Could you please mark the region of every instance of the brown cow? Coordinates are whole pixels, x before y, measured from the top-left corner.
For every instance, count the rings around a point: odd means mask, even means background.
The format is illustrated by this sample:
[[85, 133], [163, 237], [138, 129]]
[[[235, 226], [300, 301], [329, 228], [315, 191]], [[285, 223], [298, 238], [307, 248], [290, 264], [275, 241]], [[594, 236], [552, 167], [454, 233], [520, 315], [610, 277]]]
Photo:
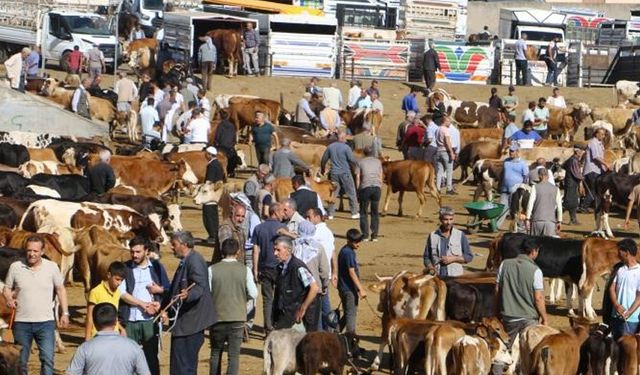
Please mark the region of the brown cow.
[[123, 46], [122, 56], [125, 62], [127, 61], [132, 52], [143, 48], [147, 48], [154, 52], [157, 51], [158, 45], [158, 40], [155, 38], [146, 38], [142, 39], [139, 39], [131, 41], [124, 41]]
[[583, 272], [579, 282], [579, 293], [583, 308], [582, 315], [593, 320], [597, 317], [592, 305], [593, 292], [596, 286], [597, 279], [610, 273], [614, 265], [621, 261], [618, 256], [618, 248], [615, 241], [598, 238], [588, 238], [583, 242], [582, 249]]
[[566, 109], [549, 106], [548, 135], [563, 135], [564, 141], [570, 141], [578, 128], [591, 113], [589, 106], [584, 103], [578, 103]]
[[[327, 204], [331, 204], [335, 202], [333, 194], [337, 186], [328, 180], [320, 181], [310, 178], [305, 178], [307, 185], [312, 190], [317, 193], [321, 200]], [[281, 201], [289, 197], [289, 195], [294, 191], [290, 178], [277, 178], [273, 185], [274, 193], [277, 201]]]
[[415, 191], [419, 201], [419, 208], [416, 217], [421, 217], [423, 207], [426, 202], [426, 195], [424, 189], [427, 188], [429, 192], [436, 200], [439, 206], [441, 205], [441, 197], [435, 183], [435, 171], [432, 164], [428, 162], [417, 160], [404, 160], [400, 161], [383, 161], [384, 182], [387, 186], [387, 191], [385, 199], [385, 203], [382, 214], [386, 215], [390, 201], [391, 193], [399, 192], [398, 203], [399, 207], [398, 212], [398, 216], [403, 216], [402, 203], [405, 191]]
[[[15, 375], [22, 373], [20, 363], [20, 355], [22, 347], [21, 345], [3, 341], [0, 344], [0, 374]], [[4, 305], [2, 306], [6, 305], [6, 301], [3, 296], [0, 302]], [[4, 308], [2, 312], [9, 311], [7, 308]]]
[[348, 333], [344, 334], [325, 332], [310, 332], [305, 335], [296, 348], [298, 361], [298, 371], [304, 374], [316, 374], [321, 370], [326, 373], [343, 374], [344, 367], [347, 363], [348, 359], [354, 356], [358, 350], [358, 339], [354, 334]]
[[[187, 151], [185, 152], [172, 152], [164, 154], [164, 158], [168, 161], [175, 163], [179, 163], [183, 159], [195, 175], [198, 184], [204, 183], [208, 164], [211, 159], [210, 155], [205, 151]], [[217, 158], [221, 165], [224, 173], [226, 175], [228, 160], [227, 156], [220, 150], [218, 151]]]
[[461, 150], [458, 157], [457, 162], [461, 169], [461, 180], [464, 184], [470, 177], [467, 170], [468, 168], [473, 166], [476, 162], [482, 159], [499, 159], [502, 155], [502, 145], [500, 141], [492, 140], [487, 140], [483, 141], [476, 141], [466, 145]]
[[347, 111], [343, 110], [339, 112], [340, 117], [343, 123], [350, 129], [352, 134], [356, 135], [360, 133], [364, 130], [364, 124], [366, 123], [370, 124], [374, 135], [378, 133], [382, 123], [382, 115], [378, 110], [363, 109], [353, 111]]
[[229, 71], [229, 76], [233, 77], [233, 76], [237, 75], [238, 65], [242, 60], [241, 45], [242, 47], [242, 38], [239, 30], [223, 29], [210, 30], [206, 35], [211, 38], [220, 56], [220, 61], [226, 61]]
[[197, 184], [197, 178], [186, 162], [182, 161], [174, 163], [135, 157], [115, 156], [111, 157], [110, 164], [114, 170], [114, 172], [120, 183], [137, 189], [142, 188], [152, 191], [156, 191], [163, 194], [178, 187], [180, 183], [184, 182], [192, 184]]
[[53, 161], [57, 162], [59, 161], [55, 154], [53, 150], [49, 148], [28, 148], [29, 157], [31, 161]]
[[101, 226], [94, 225], [80, 229], [77, 233], [75, 243], [79, 247], [76, 268], [81, 276], [85, 290], [85, 294], [88, 295], [89, 291], [102, 280], [106, 279], [108, 267], [113, 261], [126, 261], [130, 259], [130, 254], [128, 250], [122, 246], [120, 242]]
[[[71, 103], [74, 91], [62, 87], [62, 82], [54, 78], [48, 78], [44, 84], [41, 92], [49, 99], [61, 105], [66, 109], [71, 110]], [[109, 100], [93, 96], [89, 96], [89, 103], [90, 115], [92, 119], [104, 121], [110, 123], [114, 120], [116, 111], [116, 109]]]
[[483, 128], [481, 129], [460, 129], [460, 145], [461, 149], [466, 145], [471, 143], [475, 141], [484, 140], [496, 140], [501, 141], [503, 137], [503, 129], [499, 128]]
[[283, 113], [282, 105], [278, 102], [273, 100], [265, 99], [231, 98], [229, 102], [229, 106], [227, 110], [229, 114], [229, 121], [235, 124], [236, 128], [240, 130], [245, 127], [251, 126], [254, 124], [255, 112], [260, 111], [265, 114], [265, 118], [276, 125], [280, 125], [280, 118]]
[[638, 375], [640, 372], [640, 336], [636, 334], [637, 335], [624, 335], [618, 341], [620, 350], [619, 361], [619, 370], [621, 374], [628, 375]]
[[563, 330], [559, 333], [546, 336], [534, 349], [532, 355], [532, 365], [530, 374], [541, 375], [570, 374], [575, 374], [578, 368], [580, 357], [580, 348], [589, 335], [588, 329], [582, 326], [574, 327], [576, 328]]

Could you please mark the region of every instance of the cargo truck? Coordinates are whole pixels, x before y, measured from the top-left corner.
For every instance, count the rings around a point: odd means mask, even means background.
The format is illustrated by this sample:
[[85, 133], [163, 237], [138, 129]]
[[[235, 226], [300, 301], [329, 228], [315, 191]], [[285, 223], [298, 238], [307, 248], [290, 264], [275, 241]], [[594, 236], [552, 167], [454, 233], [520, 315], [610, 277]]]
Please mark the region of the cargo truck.
[[62, 70], [67, 70], [69, 55], [77, 44], [82, 52], [88, 52], [95, 43], [104, 54], [106, 65], [114, 65], [117, 41], [108, 21], [105, 17], [90, 11], [100, 6], [107, 6], [109, 3], [86, 1], [76, 4], [52, 2], [45, 4], [36, 0], [14, 1], [0, 0], [0, 59], [4, 60], [24, 47], [37, 45], [41, 47], [42, 58], [46, 63], [58, 65]]

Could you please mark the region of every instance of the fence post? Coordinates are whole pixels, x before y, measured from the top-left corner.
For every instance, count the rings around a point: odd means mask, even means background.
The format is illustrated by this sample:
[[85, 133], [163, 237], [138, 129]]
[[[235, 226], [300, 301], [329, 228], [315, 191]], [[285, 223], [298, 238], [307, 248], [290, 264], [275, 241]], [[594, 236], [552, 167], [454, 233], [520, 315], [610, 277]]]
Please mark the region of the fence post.
[[592, 75], [591, 66], [590, 66], [586, 69], [588, 69], [588, 79], [587, 77], [588, 84], [588, 88], [591, 88], [591, 83]]
[[346, 65], [347, 57], [343, 51], [342, 60], [341, 74], [340, 78], [343, 79], [345, 79], [347, 74], [347, 69]]
[[513, 60], [510, 62], [509, 69], [509, 79], [510, 85], [513, 85], [513, 75], [515, 60]]
[[355, 60], [353, 56], [351, 59], [351, 79], [353, 82], [354, 78], [354, 66], [355, 62], [354, 62]]

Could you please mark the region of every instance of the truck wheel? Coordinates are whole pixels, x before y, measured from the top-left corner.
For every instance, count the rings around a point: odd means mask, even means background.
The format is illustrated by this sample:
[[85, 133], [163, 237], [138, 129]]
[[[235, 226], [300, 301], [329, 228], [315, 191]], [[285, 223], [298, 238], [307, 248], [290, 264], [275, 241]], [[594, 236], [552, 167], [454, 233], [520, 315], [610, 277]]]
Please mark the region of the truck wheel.
[[62, 55], [60, 61], [60, 67], [63, 71], [67, 72], [69, 71], [70, 57], [71, 51], [65, 51]]

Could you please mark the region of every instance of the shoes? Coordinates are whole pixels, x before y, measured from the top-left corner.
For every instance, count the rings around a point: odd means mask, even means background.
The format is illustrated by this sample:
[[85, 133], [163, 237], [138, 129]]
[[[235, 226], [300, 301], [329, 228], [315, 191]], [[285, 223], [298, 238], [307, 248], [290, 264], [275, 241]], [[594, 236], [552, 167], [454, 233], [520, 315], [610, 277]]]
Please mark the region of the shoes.
[[351, 219], [360, 219], [360, 214], [353, 214], [352, 216], [351, 214]]
[[212, 237], [208, 237], [206, 241], [207, 244], [212, 244], [212, 245], [216, 243], [216, 239]]
[[333, 220], [334, 218], [334, 216], [330, 215], [326, 218], [329, 220]]
[[575, 221], [571, 221], [570, 220], [569, 225], [581, 225], [581, 223], [576, 220]]
[[376, 237], [371, 237], [371, 241], [374, 242], [378, 242], [378, 238]]
[[448, 195], [458, 195], [458, 193], [454, 190], [449, 190], [445, 193]]

